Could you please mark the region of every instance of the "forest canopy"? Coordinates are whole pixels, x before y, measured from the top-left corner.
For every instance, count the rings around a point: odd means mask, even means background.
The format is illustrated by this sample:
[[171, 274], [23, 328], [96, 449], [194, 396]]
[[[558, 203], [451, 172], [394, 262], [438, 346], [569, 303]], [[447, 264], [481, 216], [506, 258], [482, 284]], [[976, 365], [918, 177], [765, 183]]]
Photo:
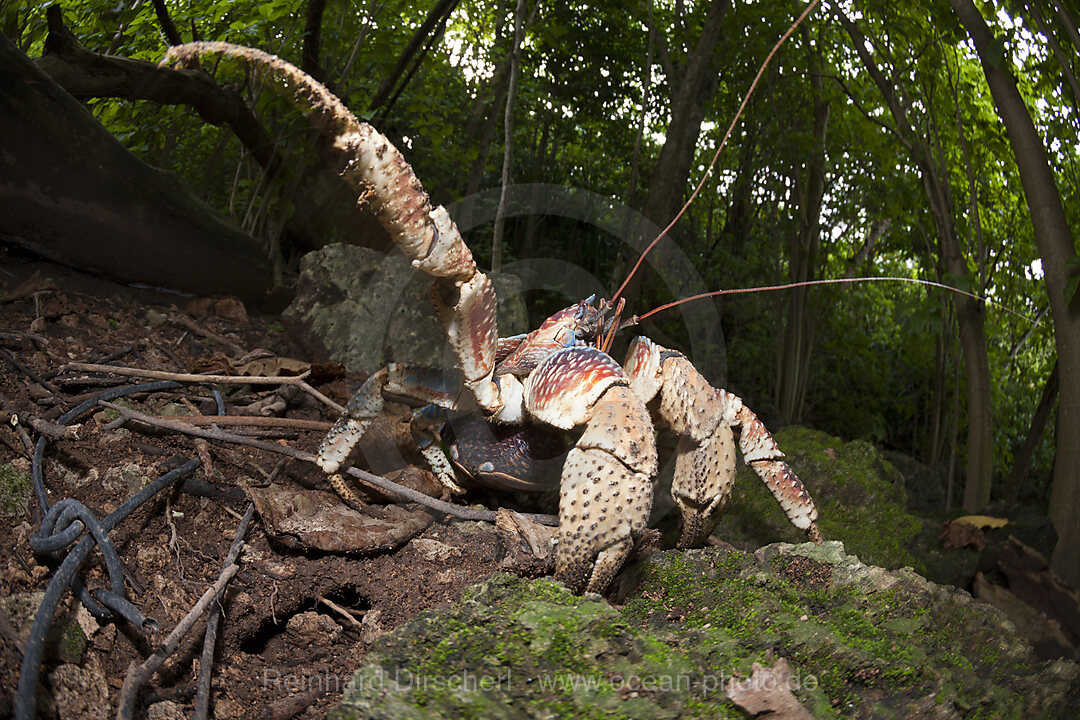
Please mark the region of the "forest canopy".
[[[582, 269], [613, 292], [636, 259], [649, 228], [667, 226], [702, 179], [701, 192], [671, 231], [672, 244], [692, 264], [696, 289], [740, 289], [811, 280], [887, 276], [928, 280], [964, 290], [988, 302], [921, 284], [875, 282], [713, 298], [721, 323], [710, 340], [694, 342], [676, 311], [645, 326], [650, 335], [689, 349], [715, 380], [746, 399], [771, 426], [805, 423], [848, 438], [862, 437], [914, 456], [941, 473], [952, 505], [980, 511], [991, 501], [1057, 508], [1058, 533], [1080, 510], [1080, 480], [1065, 479], [1080, 450], [1080, 315], [1075, 237], [1080, 226], [1080, 40], [1075, 9], [1058, 0], [823, 3], [787, 40], [764, 73], [710, 174], [707, 168], [764, 58], [807, 4], [796, 2], [641, 0], [627, 4], [484, 0], [266, 0], [112, 3], [70, 0], [57, 6], [74, 39], [89, 53], [158, 62], [170, 44], [219, 39], [272, 52], [307, 70], [400, 146], [435, 203], [451, 204], [481, 266], [504, 266], [534, 258], [555, 258]], [[187, 106], [110, 91], [74, 93], [115, 137], [146, 162], [169, 173], [260, 241], [283, 283], [293, 276], [301, 253], [336, 238], [378, 246], [378, 238], [350, 236], [298, 221], [317, 155], [303, 117], [267, 93], [236, 62], [206, 57], [202, 69], [246, 100], [283, 162], [265, 159], [228, 124], [214, 124]], [[47, 3], [14, 3], [4, 7], [2, 32], [31, 58], [49, 57]], [[633, 313], [673, 300], [687, 288], [660, 270], [647, 275], [630, 295]], [[590, 220], [550, 207], [551, 186], [584, 191]], [[533, 322], [567, 303], [556, 292], [530, 294]], [[524, 208], [497, 218], [498, 191], [506, 182]], [[1076, 582], [1080, 577], [1080, 556], [1055, 554], [1055, 569]], [[1023, 134], [1024, 115], [1037, 137]]]

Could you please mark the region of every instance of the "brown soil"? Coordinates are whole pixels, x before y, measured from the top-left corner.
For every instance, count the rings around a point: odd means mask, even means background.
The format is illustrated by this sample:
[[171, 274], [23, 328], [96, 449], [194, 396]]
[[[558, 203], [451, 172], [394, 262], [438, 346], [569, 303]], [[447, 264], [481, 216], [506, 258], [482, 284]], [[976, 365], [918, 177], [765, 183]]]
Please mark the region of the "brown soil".
[[[333, 554], [289, 547], [270, 537], [257, 516], [246, 538], [242, 567], [228, 591], [214, 672], [213, 715], [221, 718], [320, 717], [335, 702], [372, 641], [425, 609], [450, 604], [464, 587], [495, 572], [503, 553], [491, 524], [436, 521], [411, 543], [372, 554]], [[238, 350], [269, 349], [275, 356], [310, 360], [309, 353], [294, 344], [276, 317], [246, 315], [237, 301], [189, 306], [190, 298], [121, 286], [50, 264], [0, 257], [0, 334], [0, 400], [0, 463], [29, 471], [31, 458], [9, 417], [55, 419], [79, 401], [111, 384], [135, 384], [135, 379], [64, 371], [69, 362], [114, 362], [126, 366], [178, 372], [228, 372], [239, 364]], [[78, 671], [54, 656], [46, 659], [38, 708], [46, 717], [111, 717], [129, 664], [143, 661], [218, 576], [247, 501], [242, 487], [265, 484], [282, 457], [247, 447], [210, 442], [201, 449], [212, 462], [212, 473], [202, 476], [217, 489], [217, 497], [196, 496], [175, 486], [147, 503], [111, 533], [126, 572], [128, 599], [160, 624], [160, 632], [147, 636], [121, 621], [92, 627], [85, 651], [75, 661], [92, 687], [77, 690], [63, 679]], [[52, 502], [73, 496], [102, 517], [147, 480], [157, 478], [182, 459], [199, 457], [201, 440], [132, 423], [114, 427], [115, 413], [96, 410], [82, 417], [78, 440], [53, 440], [46, 451], [45, 476]], [[12, 516], [0, 519], [0, 600], [45, 589], [56, 564], [32, 554], [27, 541], [41, 520], [32, 496]], [[202, 619], [143, 691], [136, 717], [145, 716], [147, 705], [171, 699], [190, 717], [205, 623]], [[334, 412], [303, 392], [281, 392], [279, 387], [239, 386], [226, 391], [228, 414], [241, 414], [243, 406], [278, 394], [284, 402], [283, 417], [333, 421]], [[10, 714], [20, 668], [25, 626], [0, 609], [0, 717]], [[214, 415], [215, 403], [206, 388], [194, 387], [127, 398], [133, 408], [158, 415], [178, 410]], [[291, 460], [274, 482], [287, 487], [328, 489], [319, 471]], [[317, 449], [322, 430], [246, 429], [311, 453]], [[357, 380], [324, 370], [311, 383], [342, 404]], [[90, 588], [108, 585], [104, 566], [95, 550], [81, 572]], [[167, 318], [186, 312], [196, 325], [233, 343], [225, 347]], [[73, 613], [78, 603], [67, 593], [56, 618]], [[108, 704], [87, 701], [96, 694]]]

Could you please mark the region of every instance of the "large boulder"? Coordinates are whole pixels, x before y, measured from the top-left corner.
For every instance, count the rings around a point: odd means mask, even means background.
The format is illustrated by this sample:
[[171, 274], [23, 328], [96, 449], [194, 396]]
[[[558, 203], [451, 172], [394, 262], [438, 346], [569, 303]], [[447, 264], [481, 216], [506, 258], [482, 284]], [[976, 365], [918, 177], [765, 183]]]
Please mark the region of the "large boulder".
[[750, 677], [756, 662], [769, 667], [785, 660], [792, 674], [786, 685], [813, 717], [970, 717], [1021, 718], [1029, 715], [1075, 717], [1080, 713], [1080, 667], [1066, 660], [1040, 661], [1002, 612], [953, 587], [934, 585], [909, 569], [891, 570], [865, 565], [835, 541], [822, 546], [773, 543], [753, 553], [724, 548], [658, 553], [622, 578], [617, 607], [596, 595], [576, 597], [550, 579], [526, 580], [499, 574], [467, 591], [462, 600], [448, 610], [427, 612], [375, 643], [332, 717], [343, 718], [570, 717], [599, 716], [620, 718], [745, 717], [724, 692], [730, 679]]
[[[284, 312], [284, 317], [323, 346], [330, 359], [344, 362], [350, 371], [372, 373], [392, 361], [430, 367], [446, 367], [454, 362], [431, 300], [431, 277], [413, 269], [400, 253], [384, 253], [354, 245], [332, 244], [303, 256], [295, 299]], [[527, 316], [519, 285], [515, 276], [491, 274], [498, 300], [498, 328], [503, 336], [527, 331]]]

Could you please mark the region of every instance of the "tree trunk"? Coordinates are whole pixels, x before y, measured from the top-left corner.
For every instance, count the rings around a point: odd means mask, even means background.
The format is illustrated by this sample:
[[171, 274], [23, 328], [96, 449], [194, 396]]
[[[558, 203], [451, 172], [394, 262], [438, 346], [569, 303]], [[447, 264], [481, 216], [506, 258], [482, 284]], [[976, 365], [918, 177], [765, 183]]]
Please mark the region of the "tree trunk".
[[309, 75], [321, 82], [326, 82], [325, 72], [320, 62], [322, 39], [322, 23], [326, 5], [326, 0], [309, 0], [306, 6], [305, 15], [305, 25], [302, 37], [301, 64], [300, 68]]
[[[46, 40], [46, 55], [36, 61], [38, 66], [66, 91], [78, 99], [105, 97], [148, 100], [163, 105], [191, 105], [206, 122], [217, 125], [227, 124], [263, 170], [264, 176], [275, 177], [284, 162], [271, 137], [237, 92], [220, 87], [206, 72], [165, 67], [153, 62], [96, 54], [83, 48], [63, 23], [59, 5], [48, 8], [49, 35]], [[373, 214], [357, 206], [355, 190], [326, 164], [316, 164], [305, 171], [304, 180], [294, 194], [294, 212], [287, 222], [287, 228], [297, 251], [311, 250], [332, 242], [346, 242], [382, 250], [392, 248], [392, 242]]]
[[[804, 282], [814, 278], [820, 238], [820, 216], [825, 190], [826, 136], [830, 109], [827, 101], [823, 99], [819, 51], [810, 48], [809, 33], [804, 27], [802, 35], [809, 52], [808, 71], [813, 112], [812, 124], [813, 152], [795, 186], [798, 199], [798, 231], [790, 245], [789, 268], [789, 282]], [[776, 402], [780, 412], [780, 422], [784, 425], [800, 422], [812, 342], [810, 287], [798, 287], [789, 292], [784, 339], [779, 360], [779, 374], [776, 392]]]
[[[990, 394], [991, 384], [984, 326], [985, 314], [981, 302], [965, 297], [954, 298], [967, 377], [968, 423], [964, 508], [973, 512], [979, 510], [989, 502], [992, 478], [992, 400]], [[834, 14], [852, 39], [852, 45], [881, 93], [897, 125], [891, 131], [903, 145], [919, 169], [939, 240], [939, 253], [946, 272], [961, 278], [969, 274], [967, 263], [953, 224], [953, 206], [947, 174], [939, 171], [932, 149], [924, 137], [918, 134], [909, 118], [907, 109], [892, 84], [881, 71], [868, 50], [866, 38], [838, 5], [833, 7]]]
[[504, 148], [501, 178], [501, 186], [499, 203], [496, 212], [492, 242], [491, 269], [495, 273], [500, 270], [502, 262], [502, 246], [506, 207], [511, 171], [513, 144], [513, 112], [516, 95], [517, 77], [519, 66], [526, 0], [517, 0], [511, 53], [509, 82], [504, 113]]
[[1009, 499], [1015, 503], [1027, 481], [1033, 455], [1045, 430], [1057, 398], [1059, 381], [1058, 372], [1058, 364], [1056, 361], [1044, 385], [1042, 393], [1034, 412], [1025, 439], [1015, 454], [1008, 490]]
[[[652, 239], [648, 227], [664, 228], [672, 221], [682, 205], [707, 102], [715, 91], [718, 79], [714, 64], [715, 50], [721, 38], [722, 21], [729, 6], [729, 0], [713, 0], [709, 6], [699, 37], [683, 63], [671, 67], [671, 59], [661, 52], [662, 58], [675, 74], [668, 76], [668, 86], [674, 90], [670, 105], [670, 118], [665, 135], [665, 141], [650, 179], [648, 193], [643, 211], [644, 221], [633, 229], [627, 243], [638, 256]], [[623, 295], [631, 307], [641, 307], [639, 289], [648, 270], [643, 265], [623, 290]], [[660, 245], [651, 254], [652, 261], [662, 261], [664, 250]], [[664, 47], [662, 34], [657, 33], [658, 47]], [[632, 268], [636, 260], [634, 256], [627, 265]], [[618, 285], [623, 281], [620, 276], [613, 284]]]
[[676, 93], [671, 102], [671, 118], [666, 131], [665, 142], [652, 175], [644, 213], [647, 219], [661, 227], [665, 227], [679, 210], [686, 191], [686, 186], [695, 153], [706, 104], [714, 92], [717, 84], [717, 77], [713, 69], [713, 57], [721, 36], [721, 25], [729, 4], [728, 0], [713, 0], [705, 20], [701, 34], [685, 64], [685, 69], [678, 81]]
[[996, 41], [982, 16], [971, 0], [950, 0], [951, 5], [975, 43], [989, 87], [1013, 148], [1033, 225], [1036, 241], [1041, 257], [1054, 325], [1059, 367], [1059, 400], [1055, 460], [1049, 512], [1059, 538], [1051, 560], [1052, 568], [1063, 578], [1075, 586], [1080, 585], [1080, 473], [1076, 472], [1080, 464], [1080, 300], [1064, 296], [1076, 253], [1061, 199], [1044, 145], [1035, 128], [1013, 76], [1001, 67], [1000, 51], [995, 53]]
[[171, 176], [144, 164], [119, 144], [81, 104], [65, 92], [4, 36], [0, 36], [0, 107], [0, 131], [8, 161], [4, 183], [0, 185], [0, 235], [53, 260], [118, 279], [203, 294], [228, 293], [265, 308], [271, 281], [270, 267], [254, 241], [229, 220], [193, 196]]
[[449, 15], [457, 4], [458, 0], [439, 0], [432, 9], [421, 25], [415, 32], [400, 56], [396, 64], [373, 96], [368, 106], [368, 110], [372, 111], [386, 104], [399, 80], [412, 59], [440, 24], [444, 17]]

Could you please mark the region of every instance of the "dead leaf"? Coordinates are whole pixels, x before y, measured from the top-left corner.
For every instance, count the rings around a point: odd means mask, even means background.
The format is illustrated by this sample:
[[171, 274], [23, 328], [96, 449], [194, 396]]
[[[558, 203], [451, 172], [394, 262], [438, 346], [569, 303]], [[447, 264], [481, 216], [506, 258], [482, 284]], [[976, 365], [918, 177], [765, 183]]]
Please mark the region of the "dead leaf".
[[188, 302], [185, 309], [190, 315], [199, 316], [211, 315], [244, 323], [248, 322], [248, 316], [242, 301], [233, 296], [214, 296], [195, 298]]
[[35, 293], [45, 291], [58, 291], [58, 286], [55, 280], [48, 276], [43, 277], [40, 270], [36, 270], [33, 274], [17, 287], [5, 296], [4, 300], [10, 302], [31, 298]]
[[372, 508], [373, 512], [381, 512], [382, 518], [360, 513], [347, 506], [335, 495], [324, 492], [271, 484], [268, 488], [248, 488], [266, 530], [279, 541], [290, 547], [301, 547], [339, 553], [370, 552], [395, 548], [426, 529], [433, 521], [435, 515], [423, 508], [410, 509], [396, 505]]
[[239, 374], [250, 376], [266, 376], [271, 377], [294, 376], [307, 371], [311, 364], [306, 362], [290, 358], [274, 357], [268, 357], [254, 360], [245, 364], [238, 368]]
[[981, 515], [969, 515], [956, 518], [951, 522], [964, 524], [981, 529], [995, 529], [1003, 527], [1011, 523], [1008, 519]]
[[196, 374], [212, 374], [231, 375], [236, 373], [235, 367], [228, 358], [219, 354], [208, 358], [204, 357], [196, 359], [191, 366], [190, 371]]
[[496, 510], [495, 530], [506, 552], [499, 566], [520, 574], [533, 575], [545, 574], [554, 568], [554, 555], [552, 541], [558, 529], [542, 525], [514, 511], [504, 508]]
[[959, 548], [970, 546], [980, 551], [985, 548], [986, 542], [982, 530], [976, 526], [954, 521], [945, 521], [939, 540], [945, 548]]
[[754, 662], [751, 677], [744, 681], [730, 680], [726, 689], [727, 697], [751, 716], [767, 718], [771, 720], [813, 720], [813, 716], [802, 706], [790, 690], [798, 685], [793, 680], [786, 658], [780, 658], [772, 668], [766, 668]]
[[832, 459], [837, 459], [838, 455], [835, 449], [831, 448], [826, 448], [824, 452], [828, 457]]

